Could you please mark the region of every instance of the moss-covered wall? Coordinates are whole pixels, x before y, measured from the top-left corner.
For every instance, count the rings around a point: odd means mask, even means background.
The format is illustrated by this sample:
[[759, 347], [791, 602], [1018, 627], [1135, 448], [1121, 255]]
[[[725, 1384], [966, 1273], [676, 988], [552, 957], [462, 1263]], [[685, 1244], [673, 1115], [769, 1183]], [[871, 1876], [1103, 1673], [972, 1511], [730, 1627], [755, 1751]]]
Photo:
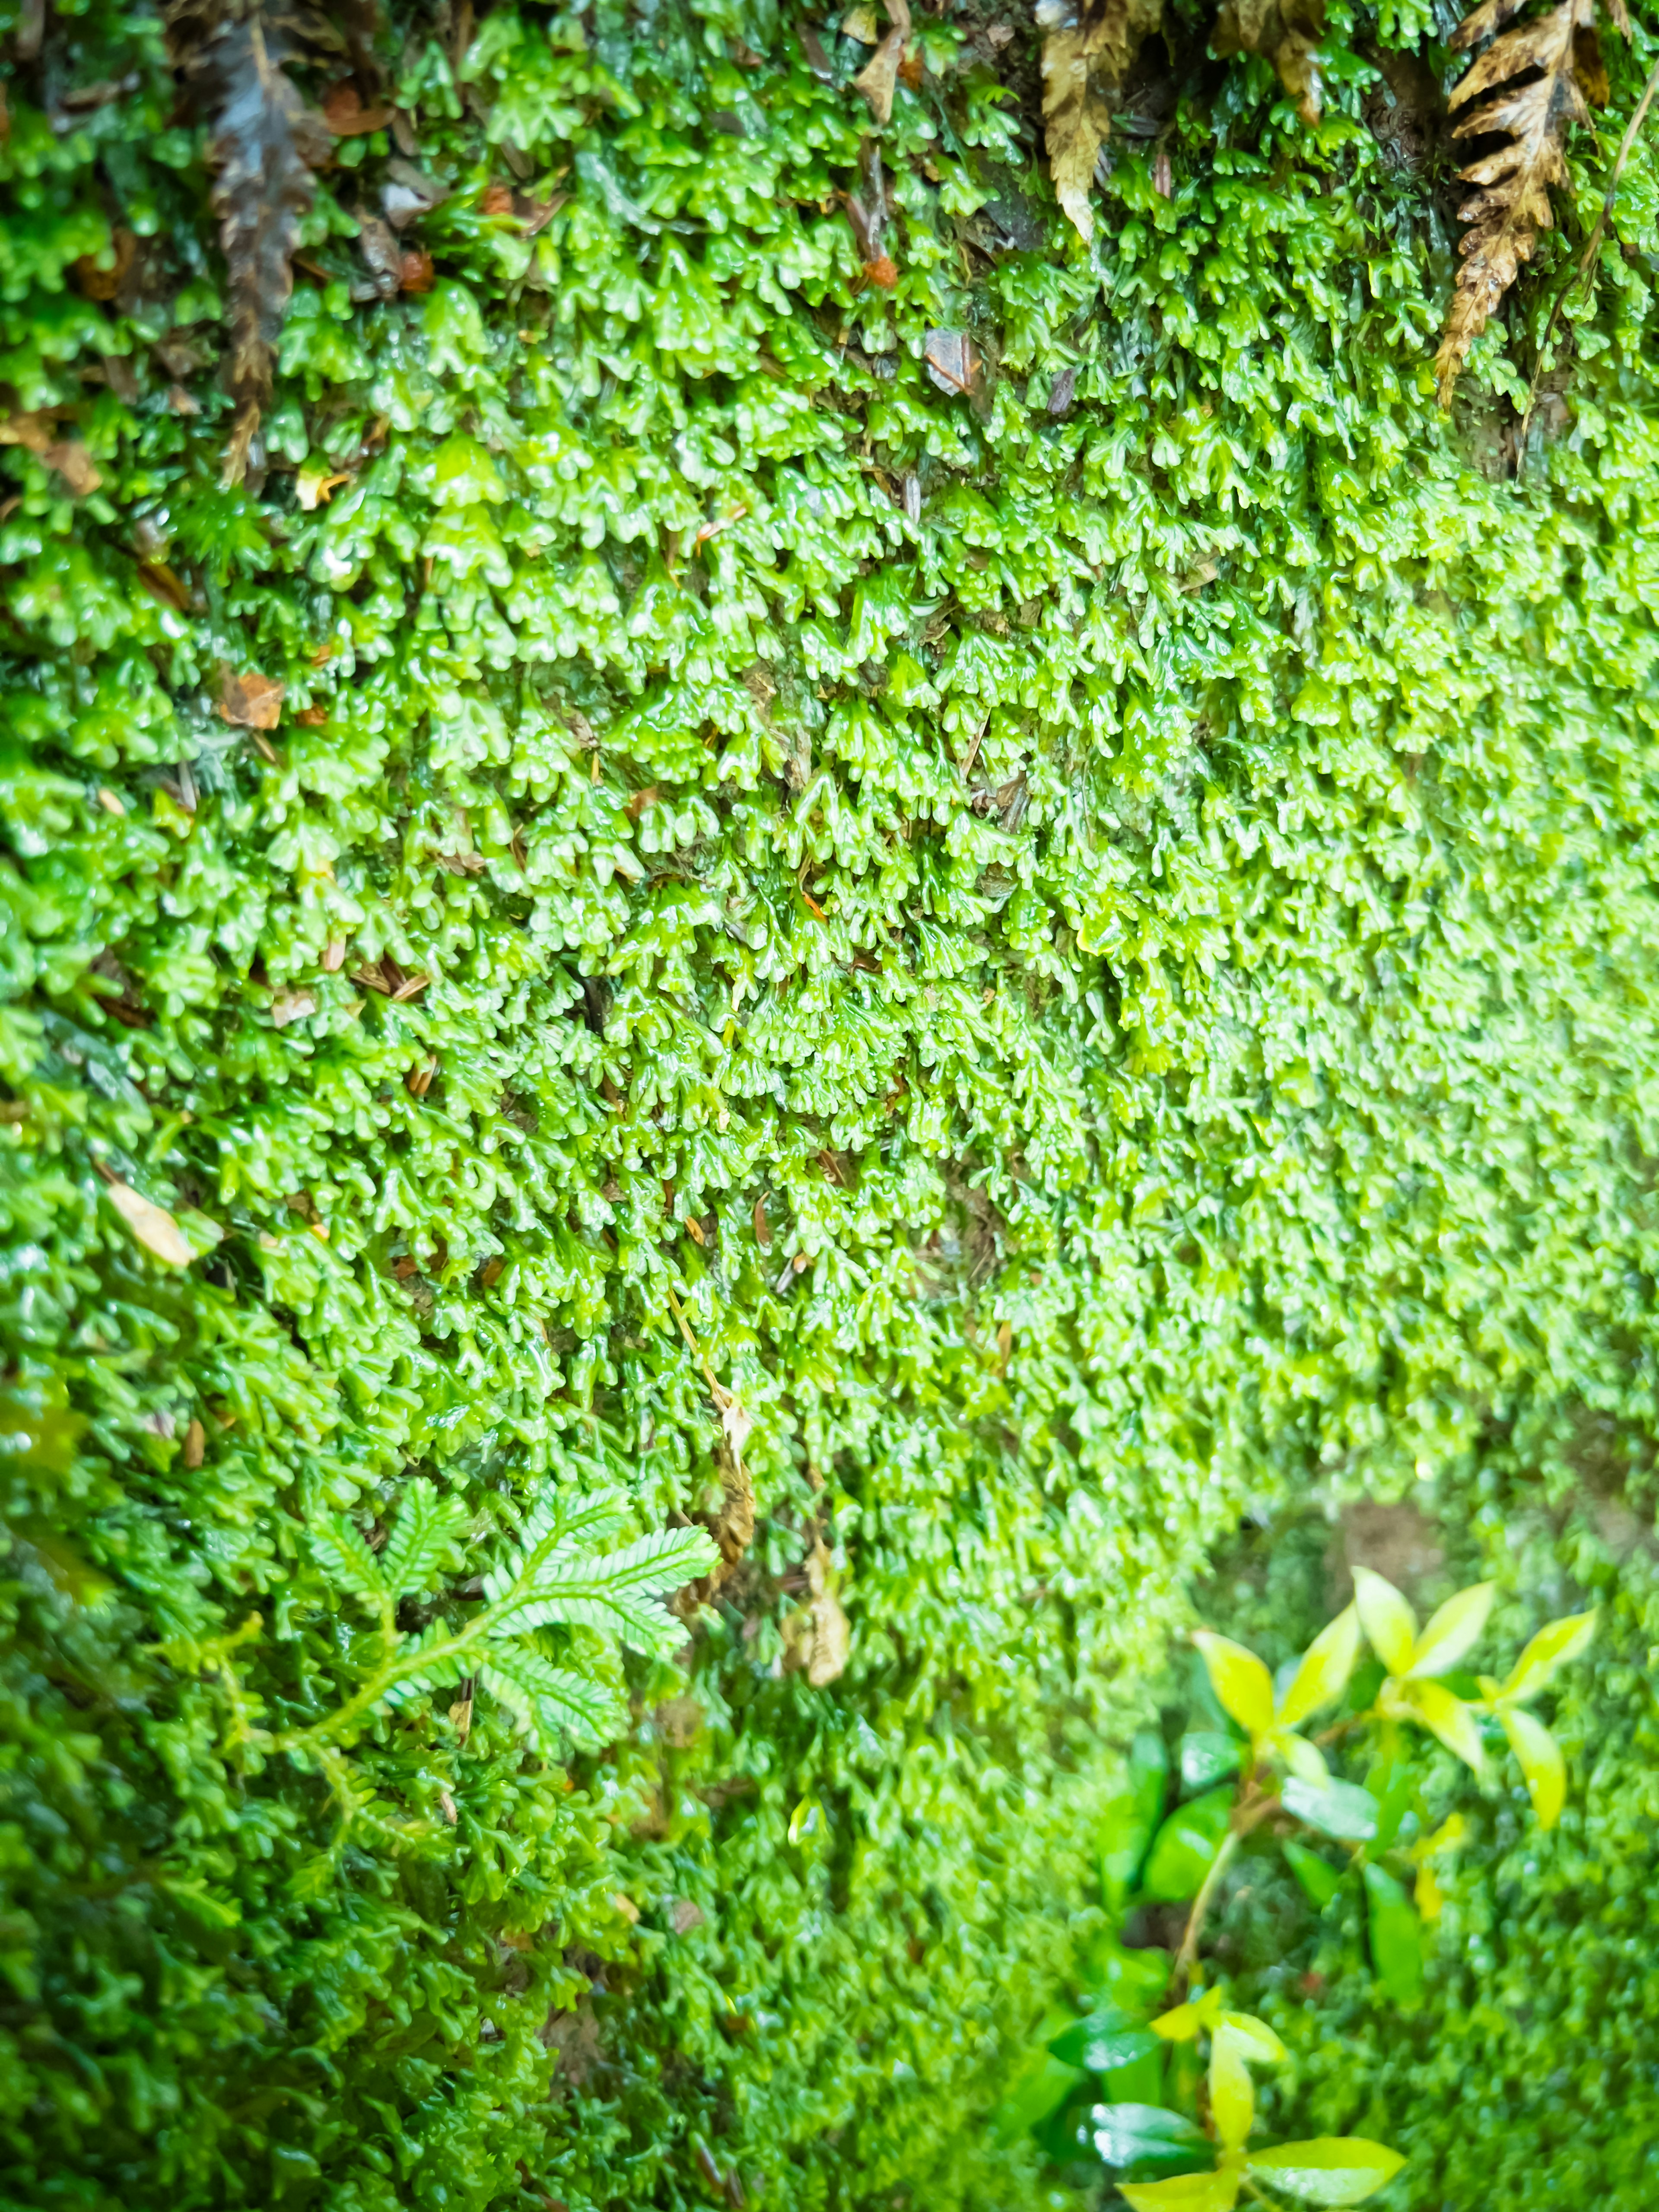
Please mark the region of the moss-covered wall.
[[[1387, 104], [1363, 55], [1377, 27], [1333, 8], [1329, 110], [1310, 131], [1259, 62], [1210, 63], [1194, 17], [1145, 95], [1161, 138], [1122, 141], [1092, 249], [1060, 220], [1036, 153], [1034, 38], [1023, 16], [919, 15], [921, 73], [880, 134], [892, 286], [868, 276], [843, 196], [870, 191], [861, 46], [829, 21], [605, 4], [393, 12], [353, 114], [343, 58], [292, 77], [343, 125], [303, 225], [275, 384], [240, 481], [226, 487], [230, 319], [202, 119], [144, 9], [12, 9], [0, 237], [3, 743], [6, 1673], [0, 2088], [6, 2191], [31, 2207], [523, 2206], [1036, 2203], [1028, 2154], [987, 2135], [1002, 2051], [1063, 1970], [1115, 1681], [1153, 1650], [1188, 1568], [1249, 1496], [1395, 1485], [1504, 1447], [1547, 1468], [1589, 1406], [1637, 1445], [1653, 1426], [1655, 416], [1652, 168], [1637, 149], [1565, 399], [1551, 398], [1520, 488], [1511, 428], [1547, 289], [1478, 349], [1455, 420], [1437, 412], [1428, 365], [1453, 236], [1431, 115]], [[417, 1476], [462, 1494], [481, 1550], [539, 1486], [624, 1483], [643, 1527], [720, 1510], [720, 1430], [670, 1299], [753, 1419], [754, 1537], [690, 1636], [692, 1676], [634, 1667], [635, 1741], [554, 1771], [481, 1696], [465, 1744], [447, 1693], [380, 1720], [333, 1783], [258, 1741], [349, 1695], [362, 1647], [306, 1538], [332, 1509], [381, 1528]], [[811, 1573], [852, 1624], [844, 1672], [791, 1671]], [[158, 1261], [114, 1206], [118, 1184], [168, 1210], [192, 1260]], [[1620, 125], [1644, 63], [1613, 58]], [[1612, 137], [1575, 152], [1598, 193]], [[1395, 45], [1449, 27], [1391, 12]]]

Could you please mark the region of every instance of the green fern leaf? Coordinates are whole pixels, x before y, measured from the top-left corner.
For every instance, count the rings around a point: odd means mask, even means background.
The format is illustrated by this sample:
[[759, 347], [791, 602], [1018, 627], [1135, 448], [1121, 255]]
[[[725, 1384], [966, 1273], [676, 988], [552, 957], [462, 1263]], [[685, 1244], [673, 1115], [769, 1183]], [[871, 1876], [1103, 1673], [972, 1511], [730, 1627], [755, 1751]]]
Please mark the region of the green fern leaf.
[[642, 1651], [667, 1653], [684, 1639], [683, 1627], [653, 1601], [710, 1569], [719, 1554], [711, 1538], [702, 1529], [659, 1531], [614, 1553], [592, 1559], [574, 1559], [561, 1552], [538, 1562], [532, 1558], [509, 1594], [493, 1612], [491, 1634], [516, 1633], [554, 1623], [592, 1627]]
[[623, 1493], [613, 1489], [581, 1500], [569, 1500], [550, 1488], [544, 1492], [526, 1519], [516, 1553], [484, 1577], [484, 1595], [494, 1602], [504, 1598], [550, 1559], [572, 1555], [602, 1544], [628, 1527], [630, 1519]]
[[450, 1653], [439, 1656], [435, 1647], [449, 1644], [453, 1632], [442, 1620], [434, 1622], [415, 1636], [404, 1638], [398, 1653], [398, 1674], [380, 1702], [394, 1708], [406, 1705], [422, 1695], [459, 1680], [465, 1668], [463, 1662]]
[[452, 1547], [467, 1514], [460, 1500], [422, 1480], [411, 1484], [400, 1504], [396, 1522], [380, 1559], [380, 1567], [386, 1586], [395, 1598], [428, 1588]]
[[553, 1747], [563, 1738], [582, 1746], [599, 1745], [615, 1733], [623, 1712], [622, 1700], [597, 1682], [556, 1665], [526, 1646], [489, 1647], [477, 1670], [480, 1684], [511, 1711], [521, 1727], [538, 1735], [545, 1747]]
[[375, 1559], [361, 1531], [344, 1516], [336, 1516], [329, 1522], [307, 1531], [311, 1550], [331, 1582], [353, 1595], [377, 1603], [386, 1602], [392, 1595]]

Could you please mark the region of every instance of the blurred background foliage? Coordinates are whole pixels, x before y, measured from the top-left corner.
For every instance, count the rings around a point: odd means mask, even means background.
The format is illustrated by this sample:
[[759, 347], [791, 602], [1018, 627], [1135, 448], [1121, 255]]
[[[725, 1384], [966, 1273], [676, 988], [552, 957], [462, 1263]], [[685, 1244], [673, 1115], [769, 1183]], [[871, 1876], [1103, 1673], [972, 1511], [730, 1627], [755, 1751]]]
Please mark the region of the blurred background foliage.
[[[1081, 1987], [1097, 1838], [1194, 1576], [1254, 1516], [1213, 1625], [1290, 1650], [1311, 1620], [1327, 1523], [1343, 1501], [1411, 1492], [1518, 1624], [1595, 1590], [1610, 1624], [1556, 1713], [1573, 1802], [1547, 1843], [1490, 1811], [1408, 2018], [1348, 1969], [1350, 1926], [1236, 1895], [1219, 1931], [1297, 2056], [1273, 2092], [1412, 2152], [1386, 2203], [1643, 2206], [1651, 1820], [1656, 389], [1658, 212], [1639, 143], [1516, 483], [1516, 438], [1571, 233], [1478, 345], [1445, 421], [1427, 360], [1450, 279], [1452, 224], [1439, 104], [1451, 15], [1329, 9], [1326, 109], [1315, 128], [1263, 62], [1211, 60], [1201, 11], [1175, 15], [1130, 90], [1087, 248], [1043, 180], [1035, 31], [979, 5], [918, 18], [906, 75], [875, 127], [862, 25], [763, 5], [0, 10], [0, 2176], [9, 2201], [112, 2208], [1015, 2207], [1072, 2200], [1064, 2172], [991, 2124], [1035, 2028]], [[707, 1525], [721, 1566], [686, 1600], [679, 1661], [591, 1656], [632, 1725], [561, 1767], [447, 1687], [374, 1721], [331, 1775], [261, 1743], [340, 1708], [371, 1664], [317, 1532], [350, 1516], [372, 1546], [414, 1480], [454, 1499], [468, 1552], [398, 1625], [463, 1611], [524, 1515], [621, 1487], [640, 1531]], [[295, 225], [269, 390], [220, 222], [237, 195], [206, 91], [175, 64], [259, 30], [308, 117], [272, 94], [232, 148]], [[1652, 54], [1612, 49], [1610, 120], [1571, 149], [1587, 210]]]

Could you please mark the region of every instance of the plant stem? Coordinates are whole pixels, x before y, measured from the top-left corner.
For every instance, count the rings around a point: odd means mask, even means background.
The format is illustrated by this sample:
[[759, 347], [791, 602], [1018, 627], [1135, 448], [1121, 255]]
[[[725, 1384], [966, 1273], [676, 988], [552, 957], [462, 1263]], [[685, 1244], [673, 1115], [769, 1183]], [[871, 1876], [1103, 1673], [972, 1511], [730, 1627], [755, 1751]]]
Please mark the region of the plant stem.
[[1226, 1870], [1243, 1840], [1261, 1821], [1281, 1808], [1279, 1797], [1269, 1795], [1253, 1802], [1247, 1802], [1236, 1808], [1228, 1831], [1194, 1901], [1172, 1972], [1172, 1983], [1184, 1986], [1196, 1962], [1198, 1946], [1204, 1923]]
[[1231, 1827], [1212, 1863], [1190, 1911], [1187, 1926], [1175, 1963], [1172, 1979], [1184, 1989], [1196, 1960], [1199, 1941], [1206, 1917], [1223, 1875], [1237, 1850], [1240, 1839], [1237, 1830]]
[[1656, 61], [1648, 78], [1639, 100], [1621, 140], [1601, 207], [1578, 265], [1556, 296], [1538, 352], [1517, 444], [1516, 480], [1518, 485], [1524, 472], [1528, 436], [1545, 363], [1563, 306], [1569, 294], [1589, 276], [1609, 222], [1626, 161], [1659, 86], [1659, 64]]

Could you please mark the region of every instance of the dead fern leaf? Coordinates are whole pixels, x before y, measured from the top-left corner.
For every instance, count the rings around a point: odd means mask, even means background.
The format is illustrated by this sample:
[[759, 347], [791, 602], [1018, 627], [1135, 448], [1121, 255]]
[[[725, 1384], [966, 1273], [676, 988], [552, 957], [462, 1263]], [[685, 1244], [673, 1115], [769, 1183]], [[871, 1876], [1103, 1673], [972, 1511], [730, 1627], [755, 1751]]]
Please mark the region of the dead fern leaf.
[[1051, 174], [1060, 206], [1085, 242], [1092, 237], [1093, 216], [1091, 193], [1099, 158], [1111, 125], [1111, 94], [1121, 86], [1144, 40], [1162, 21], [1162, 0], [1039, 0], [1036, 20], [1047, 32], [1042, 58], [1045, 137]]
[[1322, 108], [1322, 80], [1317, 47], [1325, 30], [1324, 0], [1223, 0], [1213, 36], [1213, 49], [1218, 58], [1227, 58], [1245, 51], [1271, 61], [1287, 94], [1295, 100], [1301, 119], [1310, 126], [1319, 122]]
[[1462, 264], [1436, 364], [1440, 404], [1447, 407], [1467, 356], [1553, 218], [1549, 189], [1568, 181], [1561, 141], [1567, 123], [1588, 120], [1585, 80], [1596, 88], [1606, 84], [1595, 31], [1595, 0], [1559, 0], [1540, 15], [1511, 25], [1521, 0], [1486, 0], [1453, 33], [1452, 46], [1466, 51], [1495, 32], [1501, 33], [1454, 88], [1448, 101], [1452, 111], [1465, 110], [1453, 133], [1462, 140], [1503, 136], [1506, 143], [1467, 164], [1459, 173], [1463, 182], [1477, 188], [1458, 210], [1467, 228], [1461, 244]]
[[292, 262], [301, 220], [313, 204], [313, 170], [331, 157], [332, 137], [324, 119], [309, 108], [283, 69], [289, 59], [308, 58], [287, 26], [241, 0], [175, 0], [167, 18], [173, 55], [208, 115], [216, 174], [210, 198], [228, 269], [231, 335], [226, 380], [236, 409], [222, 470], [227, 487], [246, 477], [272, 383], [276, 349], [292, 289]]
[[896, 84], [912, 33], [912, 21], [907, 0], [884, 0], [891, 27], [878, 46], [872, 59], [854, 80], [854, 87], [867, 99], [877, 124], [885, 125], [890, 118]]

